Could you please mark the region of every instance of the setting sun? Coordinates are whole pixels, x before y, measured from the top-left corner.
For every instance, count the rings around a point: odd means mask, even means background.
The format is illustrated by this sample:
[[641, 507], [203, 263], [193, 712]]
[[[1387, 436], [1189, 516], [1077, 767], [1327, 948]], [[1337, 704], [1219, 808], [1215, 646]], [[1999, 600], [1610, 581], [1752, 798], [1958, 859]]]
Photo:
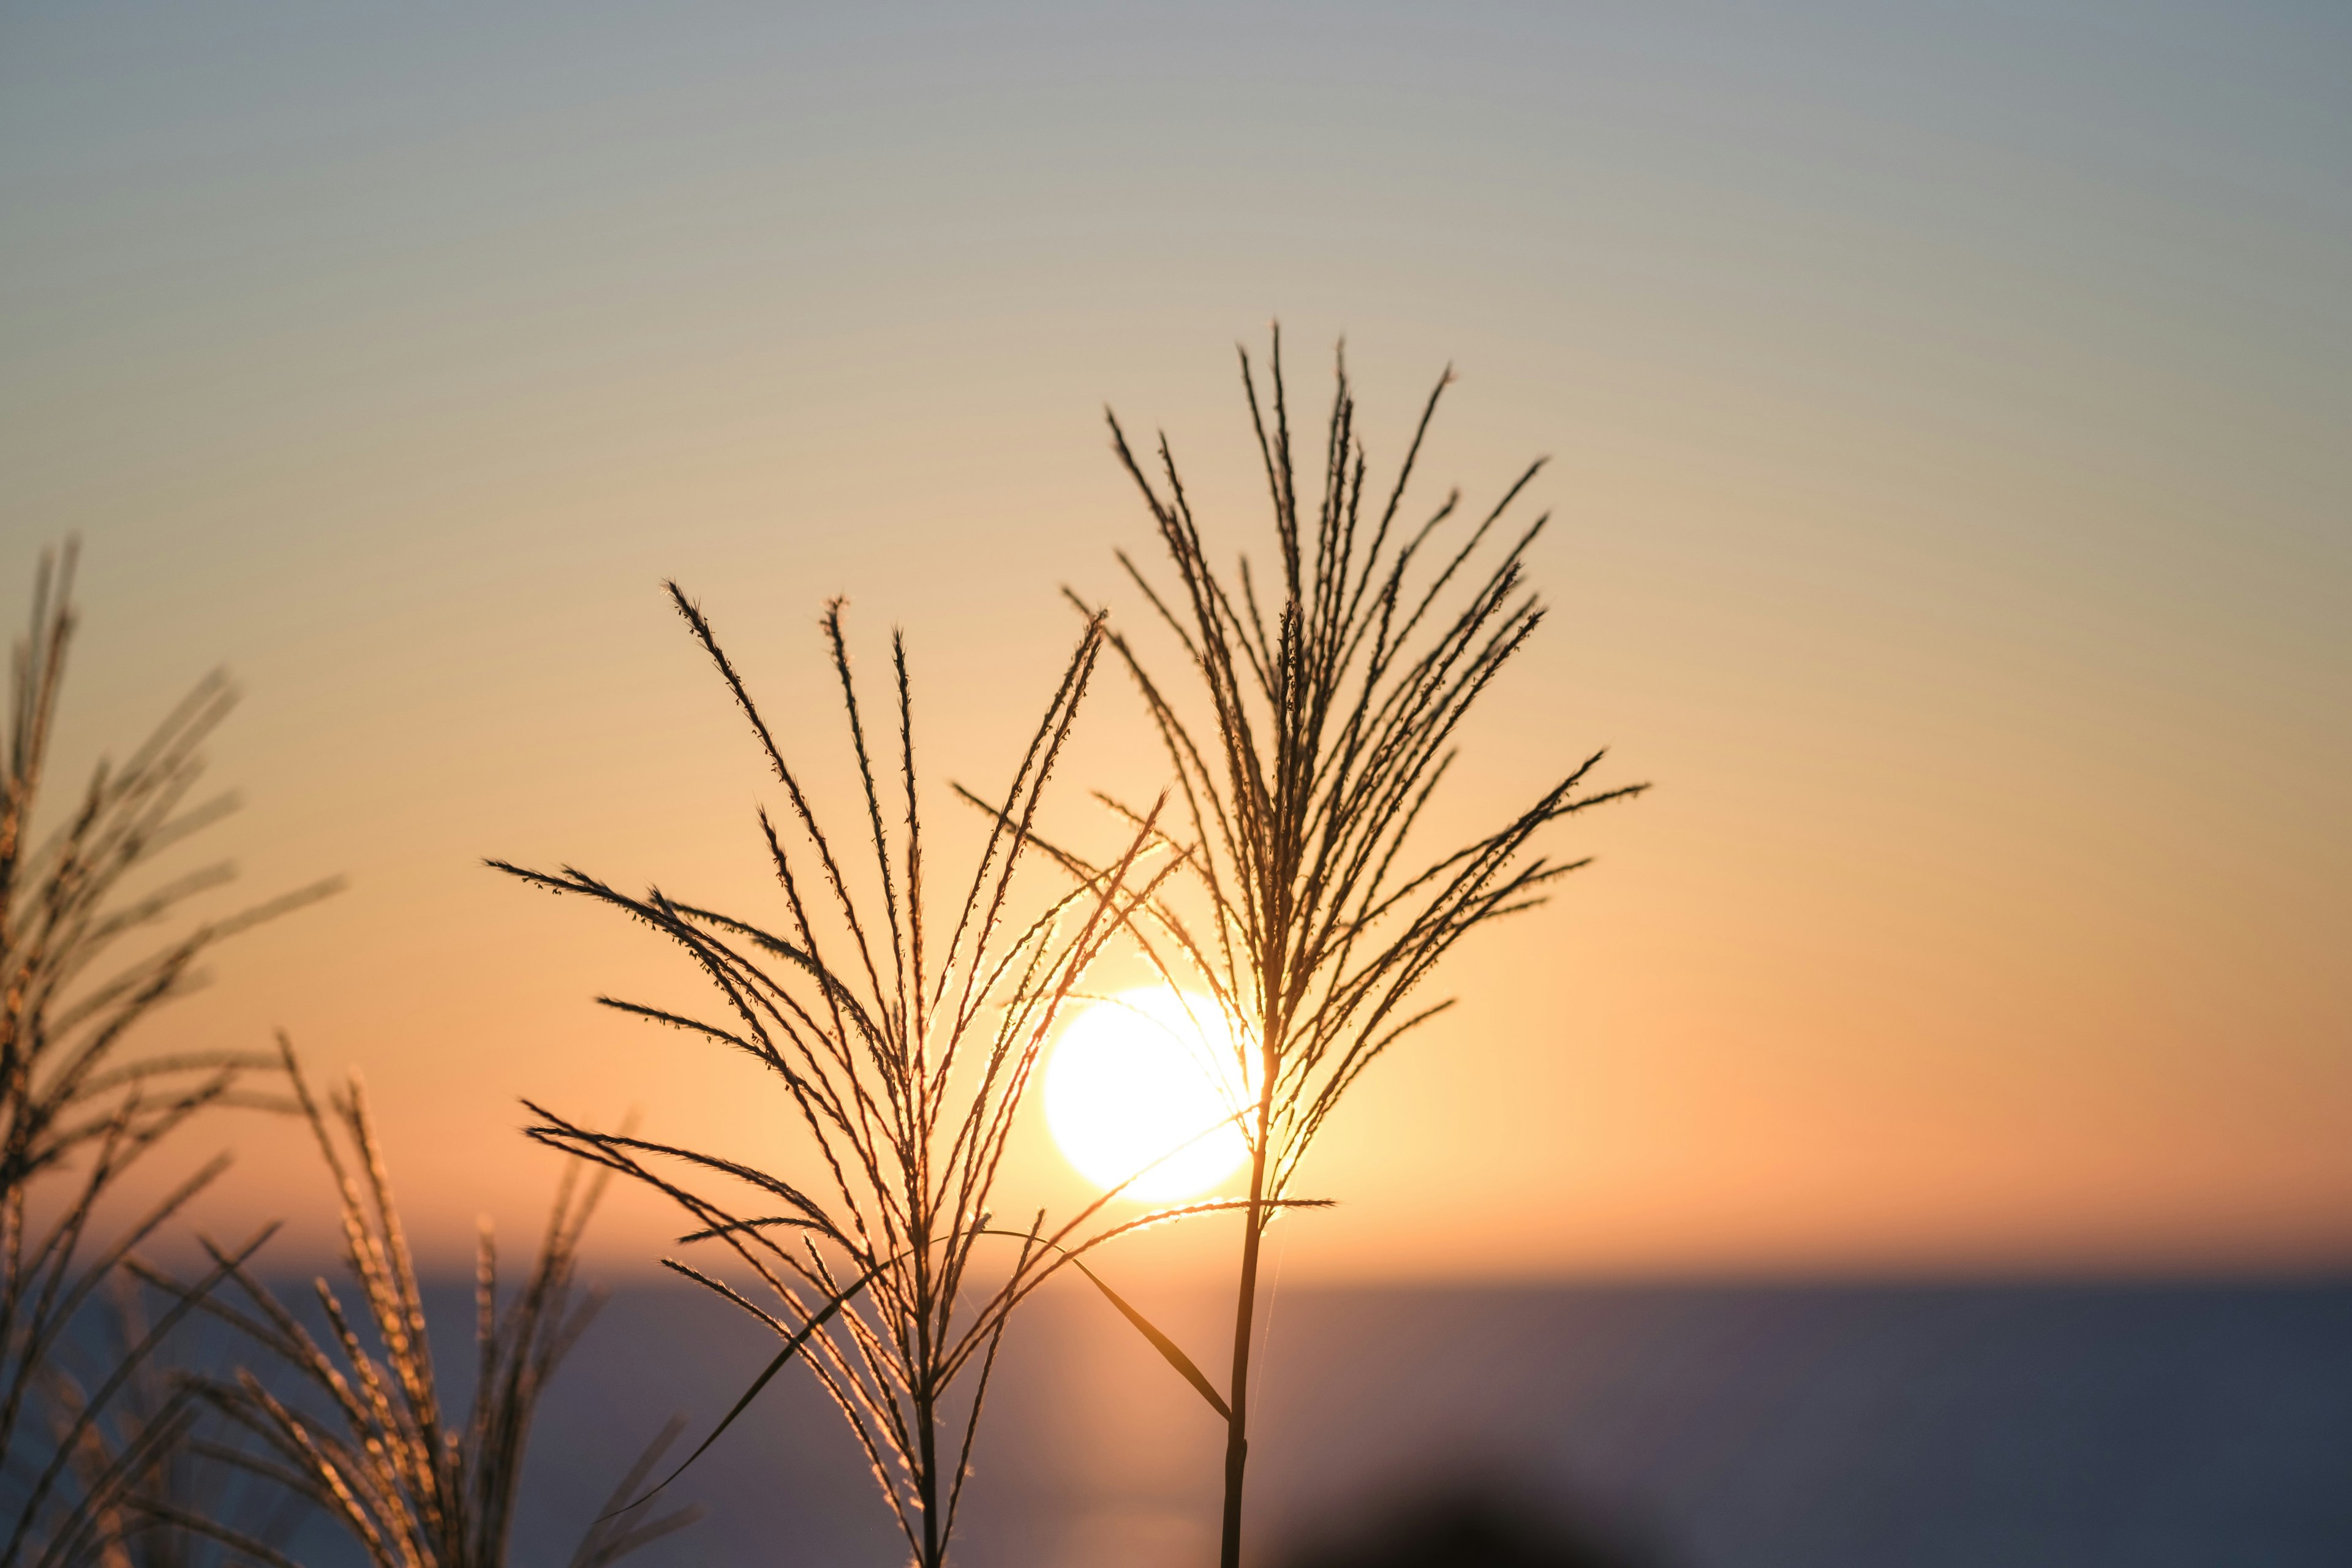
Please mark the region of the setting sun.
[[1255, 1091], [1255, 1072], [1244, 1073], [1230, 1020], [1206, 997], [1151, 985], [1087, 1003], [1066, 1026], [1047, 1064], [1044, 1091], [1046, 1116], [1055, 1142], [1073, 1167], [1105, 1188], [1134, 1177], [1125, 1195], [1151, 1201], [1189, 1197], [1211, 1188], [1242, 1163], [1248, 1152], [1243, 1135], [1229, 1118]]

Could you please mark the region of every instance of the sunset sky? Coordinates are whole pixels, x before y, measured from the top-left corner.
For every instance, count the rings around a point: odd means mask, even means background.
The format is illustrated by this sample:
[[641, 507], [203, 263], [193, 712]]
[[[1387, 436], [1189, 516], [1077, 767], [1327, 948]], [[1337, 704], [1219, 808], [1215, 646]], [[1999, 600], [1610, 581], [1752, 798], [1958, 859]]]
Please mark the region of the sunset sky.
[[[698, 1003], [697, 978], [646, 935], [501, 881], [486, 854], [756, 906], [761, 758], [659, 589], [673, 575], [702, 601], [798, 755], [846, 797], [815, 616], [842, 593], [868, 671], [907, 628], [932, 783], [1003, 780], [1076, 637], [1065, 582], [1139, 619], [1111, 556], [1154, 542], [1100, 420], [1168, 432], [1214, 539], [1264, 551], [1267, 515], [1232, 353], [1281, 319], [1296, 397], [1319, 418], [1343, 333], [1380, 476], [1443, 367], [1458, 370], [1415, 493], [1491, 498], [1544, 452], [1535, 574], [1554, 615], [1475, 723], [1445, 826], [1470, 832], [1604, 744], [1604, 778], [1657, 787], [1559, 833], [1595, 865], [1451, 966], [1462, 1006], [1373, 1076], [1325, 1137], [1306, 1183], [1344, 1206], [1283, 1227], [1294, 1277], [2326, 1268], [2352, 1253], [2352, 15], [2338, 5], [2110, 6], [10, 6], [0, 17], [0, 584], [16, 626], [43, 542], [82, 537], [84, 627], [68, 695], [63, 776], [129, 742], [206, 667], [227, 664], [248, 695], [213, 755], [247, 809], [213, 836], [253, 896], [342, 871], [341, 899], [236, 943], [155, 1041], [251, 1047], [284, 1025], [320, 1072], [362, 1068], [427, 1250], [457, 1258], [482, 1210], [528, 1232], [556, 1168], [520, 1137], [517, 1098], [788, 1160], [783, 1100], [706, 1051], [591, 1007], [597, 990]], [[207, 1224], [293, 1216], [297, 1247], [324, 1236], [324, 1197], [289, 1125], [215, 1121], [241, 1163]], [[1088, 825], [1087, 786], [1158, 787], [1132, 694], [1102, 679], [1055, 807]], [[1065, 1208], [1087, 1190], [1033, 1124], [1006, 1188]], [[674, 1222], [632, 1195], [601, 1234], [603, 1257], [642, 1262]]]

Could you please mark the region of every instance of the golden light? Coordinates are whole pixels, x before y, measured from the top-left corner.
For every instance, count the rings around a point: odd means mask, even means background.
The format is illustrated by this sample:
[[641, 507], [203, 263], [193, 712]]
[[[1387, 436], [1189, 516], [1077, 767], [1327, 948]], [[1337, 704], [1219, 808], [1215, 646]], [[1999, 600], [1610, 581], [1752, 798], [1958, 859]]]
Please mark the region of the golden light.
[[1047, 1062], [1044, 1089], [1046, 1119], [1058, 1147], [1077, 1171], [1105, 1188], [1136, 1177], [1122, 1195], [1154, 1201], [1190, 1197], [1214, 1185], [1244, 1163], [1248, 1148], [1234, 1113], [1255, 1099], [1257, 1072], [1242, 1065], [1233, 1022], [1207, 997], [1152, 985], [1087, 1003], [1066, 1025]]

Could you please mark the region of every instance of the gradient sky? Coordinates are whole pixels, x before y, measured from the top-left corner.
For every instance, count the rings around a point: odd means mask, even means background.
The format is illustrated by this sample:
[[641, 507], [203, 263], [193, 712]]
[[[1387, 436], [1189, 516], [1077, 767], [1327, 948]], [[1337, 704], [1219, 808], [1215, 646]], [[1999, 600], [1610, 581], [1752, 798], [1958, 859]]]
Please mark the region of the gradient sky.
[[[85, 621], [64, 745], [77, 772], [219, 660], [250, 692], [215, 755], [250, 808], [219, 834], [256, 894], [337, 869], [353, 884], [335, 904], [240, 942], [173, 1026], [189, 1040], [248, 1045], [283, 1023], [321, 1069], [365, 1069], [412, 1214], [436, 1256], [455, 1255], [483, 1208], [528, 1228], [552, 1169], [516, 1136], [516, 1095], [761, 1152], [776, 1113], [718, 1065], [587, 1005], [601, 987], [693, 1001], [696, 985], [644, 937], [495, 880], [485, 853], [754, 900], [759, 759], [658, 594], [673, 574], [700, 595], [805, 756], [838, 758], [816, 666], [819, 603], [846, 592], [871, 665], [889, 624], [909, 629], [936, 778], [1000, 776], [1073, 635], [1055, 587], [1115, 588], [1110, 550], [1150, 539], [1102, 438], [1100, 406], [1168, 431], [1224, 539], [1264, 527], [1230, 347], [1280, 315], [1310, 402], [1345, 331], [1380, 468], [1441, 366], [1462, 373], [1423, 472], [1489, 495], [1536, 452], [1557, 455], [1536, 499], [1559, 519], [1535, 561], [1555, 617], [1486, 712], [1455, 823], [1503, 809], [1593, 745], [1656, 791], [1562, 836], [1598, 864], [1452, 970], [1466, 1005], [1369, 1082], [1327, 1138], [1308, 1184], [1349, 1200], [1285, 1242], [1301, 1274], [2330, 1266], [2352, 1250], [2352, 17], [2337, 5], [1601, 6], [112, 6], [0, 8], [0, 584], [20, 597], [43, 540], [83, 536]], [[315, 1237], [320, 1193], [289, 1131], [215, 1123], [242, 1152], [216, 1223], [290, 1211]], [[1106, 681], [1081, 762], [1140, 789], [1133, 704]], [[604, 1234], [613, 1257], [642, 1257], [667, 1218], [627, 1205]], [[1078, 1189], [1034, 1140], [1009, 1182], [1064, 1203]]]

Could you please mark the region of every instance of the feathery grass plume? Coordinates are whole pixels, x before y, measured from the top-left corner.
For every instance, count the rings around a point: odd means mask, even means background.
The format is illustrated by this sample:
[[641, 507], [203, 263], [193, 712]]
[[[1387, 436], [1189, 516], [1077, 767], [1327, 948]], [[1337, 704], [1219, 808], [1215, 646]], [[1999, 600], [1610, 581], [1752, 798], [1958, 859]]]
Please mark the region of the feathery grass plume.
[[[130, 887], [170, 851], [235, 808], [230, 796], [189, 803], [204, 772], [200, 748], [236, 700], [225, 677], [209, 674], [121, 764], [102, 763], [52, 830], [37, 837], [34, 826], [76, 622], [71, 589], [76, 552], [70, 542], [60, 554], [45, 552], [37, 572], [29, 634], [14, 647], [6, 754], [0, 776], [0, 1568], [79, 1563], [110, 1549], [105, 1526], [122, 1491], [176, 1434], [176, 1423], [101, 1439], [110, 1407], [187, 1309], [174, 1306], [122, 1349], [121, 1359], [89, 1377], [65, 1376], [57, 1363], [62, 1343], [119, 1263], [221, 1173], [226, 1157], [215, 1158], [110, 1235], [100, 1211], [137, 1163], [202, 1109], [229, 1104], [279, 1104], [246, 1088], [248, 1074], [275, 1068], [271, 1057], [214, 1051], [128, 1056], [131, 1037], [154, 1011], [194, 984], [196, 960], [217, 941], [333, 890], [331, 881], [206, 921], [116, 967], [104, 968], [124, 944], [178, 916], [188, 902], [230, 879], [226, 866], [200, 867], [137, 890]], [[115, 1464], [90, 1468], [91, 1443], [115, 1440]]]
[[[664, 1261], [761, 1321], [783, 1341], [782, 1349], [688, 1462], [701, 1453], [796, 1352], [845, 1418], [922, 1568], [944, 1563], [996, 1350], [1010, 1313], [1045, 1278], [1115, 1234], [1200, 1208], [1166, 1211], [1081, 1237], [1101, 1201], [1055, 1228], [992, 1226], [989, 1195], [1041, 1047], [1077, 979], [1154, 885], [1136, 864], [1154, 835], [1148, 811], [1124, 856], [1043, 903], [1025, 895], [1023, 848], [1099, 654], [1101, 625], [1090, 621], [1034, 735], [948, 923], [931, 902], [918, 793], [910, 690], [903, 637], [894, 637], [896, 789], [880, 784], [835, 600], [822, 621], [858, 769], [872, 894], [854, 894], [851, 872], [704, 616], [673, 583], [670, 595], [747, 718], [790, 804], [789, 836], [761, 812], [764, 850], [783, 898], [782, 932], [652, 891], [634, 899], [572, 868], [552, 875], [490, 863], [543, 889], [587, 896], [645, 922], [685, 949], [724, 1000], [722, 1023], [605, 996], [600, 1002], [746, 1053], [773, 1074], [811, 1142], [806, 1171], [783, 1177], [717, 1154], [585, 1130], [541, 1109], [531, 1135], [657, 1187], [686, 1209], [695, 1227], [682, 1243], [718, 1243], [774, 1298], [773, 1311], [705, 1269]], [[757, 1207], [740, 1213], [684, 1185], [698, 1173], [737, 1183]], [[970, 1393], [950, 1387], [969, 1371]]]
[[1229, 1384], [1222, 1552], [1224, 1568], [1239, 1563], [1252, 1334], [1262, 1238], [1312, 1142], [1349, 1087], [1396, 1040], [1451, 1005], [1412, 995], [1452, 946], [1475, 926], [1540, 904], [1548, 886], [1585, 861], [1560, 862], [1529, 852], [1538, 832], [1559, 819], [1645, 786], [1586, 792], [1597, 752], [1507, 824], [1452, 852], [1427, 858], [1406, 844], [1454, 760], [1457, 726], [1544, 616], [1524, 581], [1524, 559], [1546, 519], [1517, 528], [1502, 520], [1542, 465], [1531, 465], [1474, 524], [1460, 517], [1458, 490], [1418, 524], [1400, 521], [1405, 490], [1450, 369], [1432, 392], [1391, 488], [1368, 504], [1368, 468], [1342, 353], [1325, 442], [1321, 500], [1302, 510], [1276, 330], [1271, 368], [1271, 426], [1246, 350], [1241, 374], [1273, 505], [1277, 576], [1266, 582], [1244, 555], [1230, 580], [1213, 566], [1164, 436], [1158, 444], [1156, 484], [1110, 415], [1114, 450], [1143, 494], [1174, 571], [1177, 591], [1165, 595], [1123, 551], [1118, 559], [1192, 666], [1207, 712], [1181, 699], [1124, 634], [1108, 638], [1139, 690], [1166, 750], [1188, 821], [1161, 839], [1187, 869], [1194, 917], [1160, 896], [1139, 917], [1153, 960], [1171, 982], [1188, 971], [1245, 1027], [1237, 1049], [1256, 1052], [1257, 1102], [1242, 1118], [1251, 1156]]
[[[520, 1291], [500, 1306], [495, 1243], [487, 1223], [478, 1237], [476, 1299], [477, 1385], [462, 1427], [452, 1424], [437, 1381], [418, 1281], [374, 1127], [356, 1073], [331, 1105], [349, 1158], [281, 1036], [282, 1064], [338, 1192], [346, 1272], [359, 1290], [379, 1356], [372, 1352], [333, 1287], [322, 1276], [314, 1286], [333, 1348], [322, 1345], [242, 1261], [212, 1250], [216, 1267], [234, 1282], [244, 1306], [224, 1292], [202, 1297], [150, 1267], [134, 1265], [146, 1281], [230, 1324], [298, 1374], [326, 1405], [323, 1415], [283, 1399], [248, 1368], [233, 1378], [191, 1377], [188, 1385], [260, 1447], [207, 1447], [206, 1456], [278, 1483], [334, 1518], [377, 1568], [499, 1568], [508, 1561], [516, 1496], [536, 1405], [557, 1367], [592, 1319], [602, 1299], [575, 1291], [579, 1243], [602, 1194], [602, 1173], [580, 1189], [577, 1165], [567, 1165], [551, 1210], [536, 1262]], [[656, 1518], [594, 1521], [573, 1561], [574, 1568], [598, 1568], [699, 1517], [691, 1507]], [[285, 1563], [284, 1556], [201, 1518], [175, 1514], [172, 1522], [216, 1537], [262, 1563]], [[632, 1477], [650, 1468], [677, 1432], [673, 1426], [640, 1458]]]
[[[86, 1512], [80, 1556], [102, 1568], [237, 1568], [254, 1558], [226, 1542], [250, 1540], [274, 1550], [299, 1521], [303, 1505], [210, 1458], [201, 1400], [180, 1372], [189, 1352], [179, 1344], [168, 1361], [152, 1357], [129, 1362], [132, 1373], [103, 1419], [83, 1432], [74, 1460], [90, 1496], [106, 1500]], [[103, 1377], [103, 1369], [126, 1363], [129, 1349], [146, 1336], [152, 1320], [129, 1273], [117, 1274], [94, 1303], [88, 1331], [72, 1336], [79, 1343], [59, 1357], [65, 1376], [89, 1378], [84, 1359]]]

